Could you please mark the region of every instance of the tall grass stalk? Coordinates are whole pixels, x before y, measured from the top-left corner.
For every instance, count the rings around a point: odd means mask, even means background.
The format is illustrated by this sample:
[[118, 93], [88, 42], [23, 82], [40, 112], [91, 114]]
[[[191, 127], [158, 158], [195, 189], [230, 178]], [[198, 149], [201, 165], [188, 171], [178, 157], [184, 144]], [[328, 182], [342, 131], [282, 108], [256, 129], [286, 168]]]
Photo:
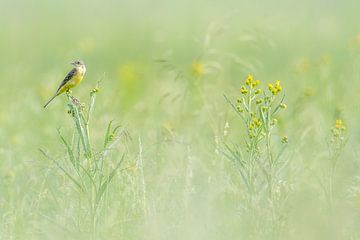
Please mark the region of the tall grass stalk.
[[141, 138], [139, 136], [139, 147], [138, 164], [140, 166], [138, 166], [140, 173], [140, 178], [142, 189], [142, 197], [143, 207], [143, 211], [145, 215], [147, 214], [146, 197], [146, 186], [144, 174], [143, 159], [143, 150]]

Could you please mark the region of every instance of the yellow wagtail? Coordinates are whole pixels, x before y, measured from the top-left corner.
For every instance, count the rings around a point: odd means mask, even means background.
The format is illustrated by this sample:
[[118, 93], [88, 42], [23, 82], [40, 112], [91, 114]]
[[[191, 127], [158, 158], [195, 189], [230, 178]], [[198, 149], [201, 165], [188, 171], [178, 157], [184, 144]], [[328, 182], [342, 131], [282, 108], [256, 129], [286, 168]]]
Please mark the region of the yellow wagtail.
[[44, 105], [45, 109], [50, 103], [53, 99], [62, 93], [78, 85], [82, 80], [86, 71], [86, 68], [84, 62], [80, 60], [77, 60], [71, 63], [74, 67], [66, 76], [59, 86], [56, 92], [52, 98]]

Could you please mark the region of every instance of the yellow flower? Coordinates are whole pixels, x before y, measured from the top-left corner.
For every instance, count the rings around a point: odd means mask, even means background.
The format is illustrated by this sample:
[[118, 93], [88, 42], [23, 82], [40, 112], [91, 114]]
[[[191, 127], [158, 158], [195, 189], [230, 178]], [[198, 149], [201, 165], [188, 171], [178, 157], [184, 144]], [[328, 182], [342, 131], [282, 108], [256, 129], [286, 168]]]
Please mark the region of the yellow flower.
[[281, 142], [284, 143], [288, 143], [288, 138], [289, 137], [285, 136], [283, 138], [282, 136]]
[[324, 54], [321, 58], [321, 63], [325, 65], [329, 65], [332, 61], [332, 56], [328, 54]]
[[257, 80], [252, 82], [252, 87], [255, 87], [260, 84], [260, 80]]
[[130, 84], [137, 80], [138, 76], [137, 75], [136, 69], [134, 64], [127, 64], [119, 67], [118, 74], [119, 72], [119, 78], [125, 83]]
[[12, 179], [14, 179], [16, 175], [14, 171], [10, 170], [9, 170], [5, 172], [4, 177], [9, 180]]
[[308, 72], [309, 70], [309, 66], [310, 66], [308, 58], [302, 58], [304, 59], [300, 59], [295, 65], [295, 71], [298, 73], [303, 74]]
[[202, 62], [198, 61], [194, 61], [192, 64], [192, 72], [194, 76], [199, 77], [203, 76], [205, 72], [204, 64]]
[[15, 135], [13, 136], [11, 136], [10, 141], [11, 144], [14, 145], [18, 145], [22, 143], [22, 140], [19, 136]]
[[260, 84], [260, 80], [254, 80], [254, 79], [253, 75], [250, 74], [249, 73], [245, 82], [247, 86], [248, 85], [251, 89], [255, 87]]
[[346, 129], [345, 125], [344, 125], [342, 120], [338, 119], [339, 120], [336, 120], [335, 124], [335, 128], [339, 130], [345, 130]]
[[251, 130], [255, 129], [260, 127], [262, 123], [257, 117], [253, 116], [252, 117], [252, 118], [248, 126], [248, 129]]
[[245, 86], [241, 86], [240, 91], [242, 94], [247, 94], [248, 92], [248, 91]]
[[280, 85], [280, 81], [278, 80], [276, 80], [275, 85], [275, 87], [282, 87]]
[[272, 83], [270, 83], [268, 84], [268, 88], [271, 92], [274, 88], [274, 87]]
[[304, 93], [306, 97], [310, 97], [314, 95], [314, 93], [313, 89], [309, 88], [308, 88], [306, 89], [305, 89]]
[[282, 88], [282, 87], [279, 80], [276, 80], [275, 83], [275, 85], [271, 83], [269, 84], [268, 85], [268, 89], [273, 93], [271, 94], [276, 95], [281, 92]]
[[253, 122], [256, 127], [260, 127], [261, 125], [261, 121], [255, 117], [253, 118]]
[[282, 90], [282, 86], [280, 85], [280, 81], [278, 80], [276, 80], [275, 87], [278, 93], [279, 92]]
[[253, 80], [253, 76], [250, 74], [248, 74], [246, 81], [246, 85], [250, 86], [251, 85], [252, 85]]

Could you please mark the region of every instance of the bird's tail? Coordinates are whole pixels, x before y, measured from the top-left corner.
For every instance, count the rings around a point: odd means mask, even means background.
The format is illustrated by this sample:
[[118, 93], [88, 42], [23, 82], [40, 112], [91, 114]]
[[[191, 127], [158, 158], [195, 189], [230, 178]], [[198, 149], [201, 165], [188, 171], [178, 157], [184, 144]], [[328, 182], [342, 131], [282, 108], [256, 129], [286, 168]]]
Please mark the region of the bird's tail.
[[55, 94], [44, 106], [45, 109], [57, 95], [58, 97], [58, 94]]

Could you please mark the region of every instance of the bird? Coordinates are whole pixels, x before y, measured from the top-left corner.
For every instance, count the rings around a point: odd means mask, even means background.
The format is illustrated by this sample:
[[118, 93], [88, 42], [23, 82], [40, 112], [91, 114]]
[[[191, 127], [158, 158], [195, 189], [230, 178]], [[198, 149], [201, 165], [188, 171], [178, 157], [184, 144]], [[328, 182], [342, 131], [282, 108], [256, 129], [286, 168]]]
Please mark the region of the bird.
[[76, 60], [70, 64], [74, 66], [74, 67], [66, 76], [62, 82], [60, 84], [56, 92], [55, 93], [44, 106], [45, 109], [50, 103], [51, 103], [54, 98], [66, 91], [66, 92], [70, 90], [72, 88], [80, 84], [84, 77], [86, 70], [85, 63], [81, 60]]

